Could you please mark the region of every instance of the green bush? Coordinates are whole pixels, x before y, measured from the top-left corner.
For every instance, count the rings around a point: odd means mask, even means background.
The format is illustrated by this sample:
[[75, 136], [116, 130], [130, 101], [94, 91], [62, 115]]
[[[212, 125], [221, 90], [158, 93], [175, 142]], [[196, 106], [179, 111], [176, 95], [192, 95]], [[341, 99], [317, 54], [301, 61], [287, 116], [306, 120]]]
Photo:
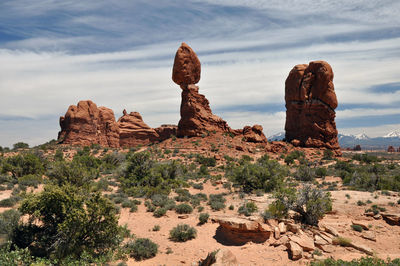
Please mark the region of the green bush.
[[12, 176], [15, 178], [21, 177], [27, 175], [42, 175], [45, 169], [44, 162], [36, 155], [32, 153], [28, 153], [24, 154], [20, 154], [15, 156], [9, 157], [3, 162], [2, 172], [11, 172]]
[[29, 174], [18, 178], [18, 184], [24, 186], [29, 186], [36, 187], [43, 182], [42, 176]]
[[158, 245], [151, 241], [150, 239], [146, 238], [138, 238], [137, 240], [131, 241], [126, 244], [126, 248], [130, 256], [140, 261], [141, 260], [148, 259], [156, 256], [156, 255], [158, 251]]
[[209, 200], [208, 204], [209, 204], [212, 210], [217, 211], [218, 211], [225, 208], [225, 204], [226, 200], [223, 196], [222, 194], [210, 194], [209, 196]]
[[121, 171], [119, 179], [124, 190], [125, 191], [132, 196], [140, 197], [141, 196], [151, 196], [155, 194], [169, 194], [172, 188], [177, 188], [186, 183], [184, 181], [184, 175], [187, 171], [184, 165], [177, 161], [158, 162], [151, 159], [151, 154], [148, 152], [142, 152], [140, 153], [128, 153], [126, 163]]
[[209, 218], [209, 214], [207, 213], [201, 213], [199, 216], [199, 224], [201, 225], [207, 223], [207, 222]]
[[34, 256], [41, 256], [61, 259], [67, 257], [79, 259], [84, 254], [88, 254], [95, 257], [103, 255], [117, 248], [122, 239], [119, 235], [120, 231], [116, 210], [113, 204], [99, 193], [91, 193], [71, 185], [65, 185], [61, 187], [52, 185], [47, 185], [42, 192], [33, 194], [28, 194], [21, 204], [19, 211], [28, 218], [26, 222], [18, 226], [13, 240], [18, 247], [23, 248], [28, 247]]
[[0, 200], [0, 207], [12, 207], [19, 201], [19, 197], [13, 196], [9, 197], [11, 198], [5, 198], [7, 199]]
[[256, 161], [254, 164], [250, 163], [246, 163], [243, 165], [228, 167], [226, 171], [226, 176], [242, 188], [244, 192], [249, 193], [255, 190], [263, 190], [266, 192], [270, 192], [284, 185], [284, 177], [288, 175], [288, 170], [284, 167], [280, 165], [277, 161], [268, 159], [268, 156], [265, 155]]
[[322, 178], [326, 176], [327, 176], [327, 169], [323, 167], [318, 167], [320, 168], [316, 168], [315, 171], [315, 175], [318, 177]]
[[300, 166], [294, 174], [294, 178], [297, 180], [302, 181], [313, 181], [314, 179], [314, 174], [315, 176], [314, 170], [307, 166]]
[[[12, 210], [7, 210], [1, 213], [0, 214], [0, 235], [6, 236], [5, 237], [5, 241], [11, 240], [13, 236], [14, 231], [17, 227], [20, 218], [20, 214], [18, 210], [10, 209]], [[2, 244], [0, 240], [0, 247], [1, 245]]]
[[271, 214], [278, 217], [287, 215], [289, 210], [292, 210], [298, 213], [301, 217], [303, 222], [307, 224], [314, 225], [318, 225], [318, 220], [324, 216], [324, 214], [332, 209], [332, 201], [330, 196], [330, 192], [326, 193], [321, 190], [314, 188], [310, 184], [305, 184], [302, 189], [297, 192], [292, 188], [285, 188], [278, 191], [273, 196], [277, 199], [270, 205], [269, 210]]
[[300, 151], [296, 150], [297, 151], [294, 151], [290, 153], [286, 156], [284, 160], [287, 165], [293, 164], [295, 159], [299, 159], [304, 157], [304, 153]]
[[27, 149], [29, 148], [29, 144], [22, 142], [18, 142], [14, 144], [13, 145], [13, 150], [22, 149]]
[[197, 234], [197, 230], [194, 228], [186, 224], [180, 224], [170, 230], [170, 238], [172, 241], [179, 242], [185, 242], [191, 239], [192, 239], [196, 238]]
[[258, 209], [255, 203], [253, 202], [248, 202], [242, 205], [238, 208], [238, 213], [246, 216], [250, 216], [255, 212], [258, 210]]
[[358, 225], [352, 224], [351, 227], [354, 231], [361, 232], [363, 231], [363, 229], [361, 225]]
[[216, 165], [216, 159], [213, 157], [205, 157], [201, 155], [197, 155], [196, 157], [196, 161], [200, 164], [207, 167], [215, 167]]
[[310, 266], [381, 266], [386, 265], [391, 266], [400, 265], [400, 259], [396, 259], [392, 260], [388, 258], [387, 260], [383, 260], [379, 258], [375, 257], [363, 257], [359, 259], [354, 259], [351, 261], [335, 260], [330, 258], [322, 261], [314, 261], [310, 262]]
[[193, 207], [188, 204], [183, 203], [183, 204], [176, 205], [175, 207], [175, 211], [179, 214], [189, 214], [193, 212]]
[[167, 209], [163, 207], [159, 207], [161, 208], [158, 208], [154, 211], [153, 216], [158, 218], [164, 216], [166, 214], [167, 210]]

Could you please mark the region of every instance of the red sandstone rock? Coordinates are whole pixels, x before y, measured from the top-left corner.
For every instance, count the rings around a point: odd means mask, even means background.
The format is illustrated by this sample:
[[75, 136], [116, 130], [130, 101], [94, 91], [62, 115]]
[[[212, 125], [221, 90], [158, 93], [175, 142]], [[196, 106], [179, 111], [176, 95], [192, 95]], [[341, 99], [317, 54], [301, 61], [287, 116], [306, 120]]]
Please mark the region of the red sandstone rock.
[[181, 137], [186, 136], [200, 136], [209, 132], [233, 132], [233, 131], [224, 120], [217, 116], [213, 114], [209, 106], [209, 102], [204, 95], [198, 93], [198, 87], [194, 85], [190, 85], [182, 91], [182, 99], [181, 106], [180, 110], [181, 118], [178, 125], [177, 136]]
[[263, 127], [260, 125], [254, 125], [253, 127], [247, 126], [246, 125], [243, 129], [244, 140], [247, 142], [264, 143], [268, 142], [267, 141], [267, 139], [263, 133]]
[[128, 114], [124, 109], [123, 116], [118, 119], [118, 124], [120, 131], [120, 140], [119, 142], [121, 147], [129, 147], [136, 146], [140, 144], [148, 144], [159, 140], [159, 136], [155, 129], [148, 126], [143, 120], [141, 116], [138, 112], [132, 112]]
[[58, 139], [60, 143], [67, 144], [85, 145], [98, 144], [109, 147], [119, 147], [119, 129], [112, 110], [105, 107], [100, 107], [98, 108], [96, 104], [89, 100], [86, 101], [80, 101], [77, 106], [73, 105], [70, 106], [64, 117], [60, 117], [60, 121], [61, 131], [59, 132]]
[[159, 140], [162, 141], [167, 139], [171, 137], [172, 136], [176, 136], [177, 132], [177, 128], [179, 128], [175, 125], [161, 125], [160, 127], [156, 128], [154, 128], [157, 133], [159, 136]]
[[389, 146], [387, 150], [387, 152], [396, 152], [395, 148], [393, 146]]
[[196, 54], [186, 43], [182, 43], [176, 53], [174, 63], [172, 77], [173, 81], [177, 84], [181, 86], [182, 89], [186, 87], [191, 84], [195, 84], [199, 82], [200, 78], [201, 69], [201, 65], [199, 60]]
[[285, 139], [296, 146], [314, 147], [319, 148], [324, 147], [333, 150], [337, 155], [341, 154], [337, 136], [337, 131], [335, 121], [335, 109], [338, 103], [334, 89], [333, 80], [333, 74], [331, 66], [326, 61], [315, 61], [308, 64], [296, 65], [290, 72], [285, 84], [286, 118], [285, 130], [286, 134]]

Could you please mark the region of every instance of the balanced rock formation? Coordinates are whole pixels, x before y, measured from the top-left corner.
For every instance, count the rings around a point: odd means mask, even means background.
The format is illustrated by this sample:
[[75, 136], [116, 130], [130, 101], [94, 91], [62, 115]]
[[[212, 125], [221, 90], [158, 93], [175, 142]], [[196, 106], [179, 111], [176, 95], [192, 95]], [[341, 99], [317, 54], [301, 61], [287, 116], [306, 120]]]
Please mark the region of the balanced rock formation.
[[335, 109], [338, 104], [333, 83], [333, 72], [331, 67], [326, 61], [312, 61], [309, 65], [305, 64], [297, 65], [290, 71], [285, 83], [286, 119], [285, 129], [286, 133], [285, 139], [296, 146], [326, 148], [333, 150], [338, 155], [341, 153], [338, 141], [335, 120]]
[[114, 112], [110, 109], [105, 107], [99, 107], [94, 103], [89, 100], [87, 101], [80, 101], [77, 106], [71, 105], [65, 115], [65, 116], [60, 117], [60, 122], [61, 130], [58, 135], [58, 141], [67, 144], [72, 144], [85, 146], [93, 144], [100, 144], [101, 146], [112, 147], [119, 147], [119, 128], [117, 123], [115, 120]]
[[182, 98], [180, 110], [181, 119], [178, 124], [177, 136], [182, 137], [186, 136], [190, 137], [199, 136], [212, 132], [225, 132], [237, 135], [244, 134], [244, 141], [255, 142], [268, 142], [262, 131], [262, 126], [256, 125], [252, 127], [247, 126], [242, 130], [234, 130], [230, 128], [226, 121], [219, 117], [213, 114], [208, 101], [205, 96], [199, 93], [199, 87], [195, 85], [200, 80], [201, 68], [200, 62], [196, 54], [186, 43], [182, 43], [176, 52], [172, 75], [172, 80], [182, 88]]
[[123, 112], [123, 116], [118, 119], [118, 124], [120, 131], [120, 147], [129, 147], [136, 146], [140, 144], [146, 144], [154, 142], [158, 140], [159, 136], [155, 129], [148, 126], [143, 120], [141, 116], [138, 112], [132, 112], [128, 114], [125, 109]]

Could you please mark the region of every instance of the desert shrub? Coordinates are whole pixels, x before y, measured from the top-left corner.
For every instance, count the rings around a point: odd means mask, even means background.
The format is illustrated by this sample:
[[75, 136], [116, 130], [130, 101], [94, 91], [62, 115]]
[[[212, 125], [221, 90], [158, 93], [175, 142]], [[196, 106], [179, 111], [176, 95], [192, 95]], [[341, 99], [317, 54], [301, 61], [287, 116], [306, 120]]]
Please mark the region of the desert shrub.
[[302, 181], [312, 181], [314, 178], [314, 174], [315, 176], [313, 169], [307, 166], [300, 166], [294, 174], [294, 178], [297, 180]]
[[31, 186], [36, 187], [40, 184], [41, 184], [43, 180], [41, 176], [37, 175], [34, 175], [30, 174], [18, 178], [18, 184], [24, 186]]
[[368, 164], [375, 162], [379, 162], [380, 160], [377, 156], [366, 154], [368, 153], [365, 153], [361, 154], [357, 154], [353, 155], [352, 159], [355, 160]]
[[329, 160], [333, 159], [333, 152], [331, 150], [327, 149], [325, 151], [324, 149], [323, 155], [323, 159], [325, 160]]
[[191, 197], [191, 196], [190, 192], [186, 189], [179, 188], [174, 191], [178, 194], [175, 198], [176, 201], [181, 202], [186, 202], [190, 201]]
[[62, 150], [61, 149], [57, 149], [54, 156], [54, 160], [57, 161], [63, 161], [64, 159], [64, 155]]
[[245, 204], [241, 205], [238, 209], [238, 213], [246, 216], [250, 216], [255, 212], [258, 210], [258, 209], [255, 203], [253, 202], [246, 202]]
[[177, 188], [184, 184], [183, 176], [187, 169], [182, 164], [177, 161], [157, 162], [151, 159], [149, 152], [142, 152], [140, 153], [128, 153], [125, 165], [119, 178], [123, 189], [132, 196], [150, 196], [156, 194], [169, 194], [172, 188]]
[[172, 241], [179, 242], [185, 242], [192, 239], [196, 238], [197, 234], [197, 230], [194, 228], [186, 224], [180, 224], [170, 230], [170, 238]]
[[366, 203], [360, 200], [358, 200], [357, 203], [358, 206], [365, 206], [366, 204]]
[[18, 142], [14, 144], [13, 145], [13, 150], [23, 149], [27, 149], [29, 148], [29, 144], [22, 142]]
[[[8, 241], [12, 239], [14, 231], [16, 228], [18, 224], [20, 218], [20, 214], [18, 210], [10, 209], [12, 210], [7, 210], [1, 213], [0, 214], [0, 236], [4, 236], [4, 241]], [[0, 245], [2, 244], [1, 237], [0, 238]]]
[[346, 238], [342, 237], [337, 237], [333, 239], [333, 244], [338, 245], [345, 247], [351, 246], [351, 239]]
[[225, 208], [225, 204], [226, 200], [223, 196], [223, 194], [210, 194], [209, 196], [209, 200], [208, 204], [209, 204], [212, 210], [217, 211], [218, 211]]
[[69, 183], [79, 186], [85, 186], [89, 185], [91, 181], [99, 176], [99, 172], [97, 169], [88, 167], [77, 160], [73, 160], [72, 162], [62, 161], [57, 161], [51, 164], [47, 170], [47, 175], [51, 181], [55, 182], [56, 184], [61, 185]]
[[152, 229], [152, 231], [160, 231], [161, 227], [160, 225], [154, 225]]
[[327, 174], [327, 169], [323, 167], [319, 167], [315, 169], [315, 174], [317, 177], [321, 177], [322, 178], [326, 176]]
[[47, 185], [42, 192], [34, 194], [28, 194], [21, 204], [19, 210], [22, 215], [28, 215], [28, 221], [19, 225], [15, 232], [15, 236], [13, 240], [18, 247], [23, 248], [28, 247], [34, 256], [48, 257], [61, 259], [67, 257], [79, 259], [84, 253], [94, 257], [103, 255], [117, 248], [122, 239], [119, 235], [120, 231], [117, 214], [113, 204], [99, 193], [91, 193], [71, 185], [65, 185], [61, 187], [52, 185]]
[[232, 204], [227, 208], [230, 210], [234, 210], [234, 206]]
[[199, 224], [201, 225], [207, 223], [207, 222], [209, 218], [209, 214], [207, 213], [201, 213], [199, 216]]
[[267, 192], [270, 192], [280, 187], [284, 184], [284, 178], [288, 173], [287, 169], [279, 164], [277, 161], [268, 159], [268, 156], [263, 156], [253, 164], [251, 163], [247, 163], [234, 167], [227, 168], [226, 172], [226, 176], [242, 188], [244, 192], [249, 193], [255, 190], [261, 189]]
[[0, 201], [0, 207], [12, 207], [19, 201], [19, 197], [15, 196], [11, 196], [11, 197], [1, 200]]
[[205, 157], [199, 154], [196, 157], [196, 161], [200, 164], [207, 167], [215, 167], [216, 165], [216, 159], [213, 157]]
[[353, 224], [352, 223], [351, 228], [355, 231], [360, 232], [364, 231], [363, 230], [362, 226]]
[[198, 206], [197, 209], [198, 212], [202, 212], [204, 209], [204, 207], [202, 206]]
[[159, 208], [158, 208], [154, 211], [153, 216], [158, 218], [164, 216], [166, 214], [167, 210], [166, 208], [161, 207]]
[[153, 212], [158, 208], [149, 201], [145, 201], [144, 204], [146, 208], [146, 211], [149, 212]]
[[101, 160], [101, 167], [103, 171], [106, 170], [111, 171], [109, 170], [113, 170], [117, 168], [124, 162], [126, 157], [125, 154], [117, 152], [113, 152], [103, 156]]
[[297, 151], [293, 151], [287, 155], [286, 156], [284, 159], [285, 163], [288, 165], [293, 164], [295, 159], [299, 159], [303, 157], [304, 157], [304, 153], [300, 151], [296, 150]]
[[202, 183], [193, 183], [192, 187], [195, 189], [202, 190], [204, 189], [204, 187]]
[[207, 201], [208, 199], [207, 195], [204, 193], [198, 193], [194, 195], [192, 196], [196, 198], [197, 198], [201, 201]]
[[15, 178], [21, 177], [27, 175], [43, 175], [45, 168], [44, 164], [38, 156], [32, 153], [27, 153], [25, 154], [21, 154], [14, 156], [6, 158], [2, 165], [2, 172], [11, 172], [12, 176]]
[[314, 261], [310, 262], [310, 266], [381, 266], [386, 265], [391, 266], [400, 265], [400, 259], [396, 259], [392, 260], [389, 258], [386, 260], [381, 259], [376, 257], [363, 257], [359, 259], [354, 259], [351, 261], [335, 260], [331, 258], [326, 259], [321, 261]]
[[193, 207], [188, 204], [182, 203], [184, 204], [179, 204], [175, 206], [175, 209], [176, 213], [181, 214], [189, 214], [193, 212]]
[[130, 256], [140, 261], [140, 260], [147, 259], [154, 257], [155, 257], [158, 251], [158, 245], [151, 241], [150, 239], [146, 238], [138, 238], [137, 240], [131, 241], [126, 244], [126, 248]]
[[286, 216], [289, 210], [292, 210], [298, 213], [301, 217], [303, 222], [307, 224], [314, 225], [318, 225], [318, 220], [324, 216], [324, 214], [332, 209], [332, 201], [330, 196], [330, 192], [326, 193], [321, 190], [314, 188], [309, 184], [305, 184], [302, 189], [296, 192], [296, 190], [292, 188], [284, 188], [276, 192], [273, 196], [277, 199], [269, 206], [269, 210], [272, 215], [278, 217]]

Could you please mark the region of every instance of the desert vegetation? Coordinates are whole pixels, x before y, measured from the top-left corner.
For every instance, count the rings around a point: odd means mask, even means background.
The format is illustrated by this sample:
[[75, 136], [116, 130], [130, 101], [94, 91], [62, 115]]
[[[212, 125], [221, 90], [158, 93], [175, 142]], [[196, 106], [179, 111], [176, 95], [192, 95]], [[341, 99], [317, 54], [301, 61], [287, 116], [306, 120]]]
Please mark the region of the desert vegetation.
[[[102, 263], [114, 261], [144, 261], [175, 253], [169, 245], [181, 245], [188, 241], [194, 241], [202, 235], [202, 231], [215, 226], [212, 222], [222, 214], [240, 218], [262, 217], [266, 224], [272, 219], [297, 223], [305, 230], [310, 226], [318, 226], [327, 214], [332, 212], [335, 201], [334, 194], [342, 189], [347, 191], [343, 196], [344, 204], [362, 208], [363, 212], [379, 215], [398, 206], [399, 199], [394, 198], [385, 205], [374, 203], [381, 197], [389, 197], [400, 191], [400, 168], [394, 160], [376, 156], [366, 155], [347, 156], [341, 159], [332, 158], [323, 153], [311, 155], [301, 152], [289, 152], [282, 156], [258, 152], [254, 156], [248, 155], [217, 157], [218, 151], [203, 154], [190, 152], [175, 153], [173, 158], [166, 157], [161, 144], [128, 150], [108, 149], [96, 146], [79, 148], [49, 144], [32, 148], [25, 146], [2, 152], [0, 159], [0, 190], [8, 195], [0, 199], [0, 234], [1, 246], [0, 265], [42, 263], [47, 264]], [[135, 215], [139, 213], [153, 222], [148, 233], [134, 230], [141, 224], [122, 225], [119, 221], [123, 215]], [[366, 259], [353, 260], [350, 265], [362, 265], [367, 262], [378, 266], [383, 261]], [[338, 246], [351, 247], [350, 238], [343, 237], [332, 240]], [[344, 265], [341, 260], [329, 259], [323, 262], [312, 262], [312, 265]], [[368, 231], [358, 224], [347, 226], [347, 231], [362, 234]], [[357, 199], [351, 191], [365, 191], [373, 194], [367, 199]], [[171, 139], [170, 143], [178, 143], [186, 139]], [[180, 216], [176, 222], [162, 222]], [[324, 254], [316, 250], [315, 256]], [[337, 182], [327, 181], [336, 177]], [[165, 236], [160, 239], [161, 230]], [[393, 264], [398, 260], [389, 260]]]

